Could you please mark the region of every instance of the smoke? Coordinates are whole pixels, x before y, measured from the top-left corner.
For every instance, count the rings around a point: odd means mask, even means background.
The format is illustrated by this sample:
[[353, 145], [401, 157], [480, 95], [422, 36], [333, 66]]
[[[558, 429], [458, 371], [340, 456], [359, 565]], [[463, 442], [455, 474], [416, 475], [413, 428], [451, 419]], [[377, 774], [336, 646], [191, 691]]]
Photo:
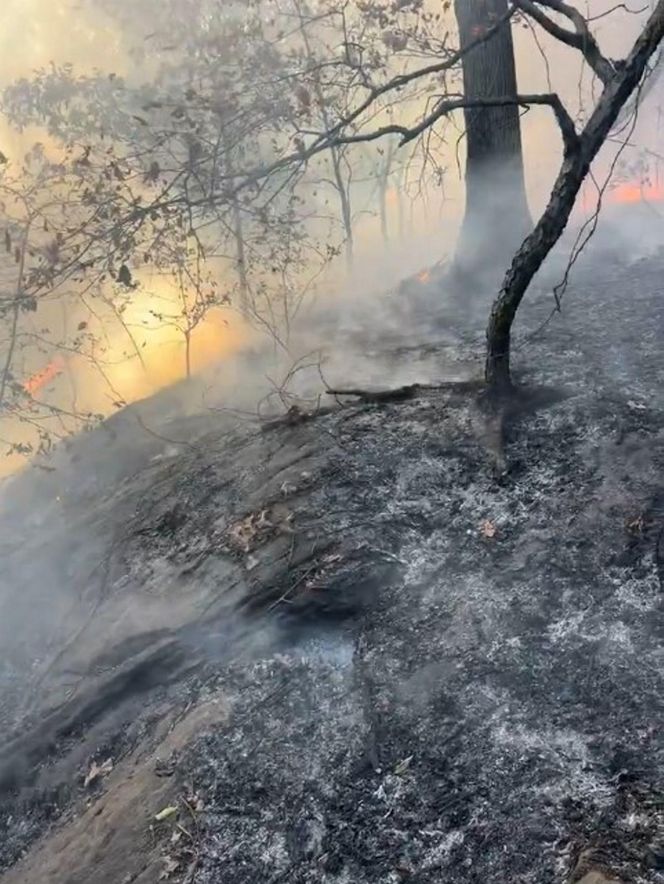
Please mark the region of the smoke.
[[[154, 464], [175, 463], [202, 439], [215, 421], [258, 423], [266, 417], [282, 414], [292, 405], [313, 409], [331, 402], [324, 393], [326, 383], [333, 387], [383, 387], [479, 377], [485, 311], [506, 268], [489, 266], [486, 282], [460, 305], [471, 343], [451, 327], [452, 301], [445, 277], [463, 214], [463, 137], [448, 140], [437, 160], [444, 171], [440, 184], [423, 194], [414, 179], [402, 178], [387, 190], [383, 218], [375, 205], [360, 203], [354, 226], [354, 261], [350, 270], [340, 255], [317, 280], [283, 342], [245, 324], [235, 314], [217, 313], [197, 329], [193, 341], [194, 377], [184, 381], [182, 341], [153, 318], [174, 296], [170, 283], [146, 277], [128, 307], [127, 320], [136, 333], [140, 353], [121, 358], [132, 349], [125, 331], [117, 325], [106, 356], [113, 364], [101, 375], [77, 356], [66, 360], [65, 370], [39, 385], [56, 405], [72, 404], [107, 415], [117, 411], [112, 399], [134, 404], [107, 421], [100, 429], [38, 461], [42, 469], [31, 484], [24, 476], [6, 485], [5, 507], [30, 511], [35, 531], [49, 530], [49, 519], [60, 525], [69, 517], [60, 504], [74, 489], [77, 499], [104, 502], [110, 490]], [[97, 66], [132, 77], [138, 73], [126, 48], [135, 35], [124, 34], [118, 22], [91, 3], [13, 0], [4, 14], [11, 27], [5, 29], [0, 83], [4, 85], [51, 61], [72, 63], [88, 73]], [[662, 246], [658, 143], [661, 133], [656, 86], [640, 107], [638, 121], [609, 143], [593, 174], [600, 186], [620, 152], [619, 187], [604, 192], [605, 208], [593, 249], [642, 257]], [[556, 89], [577, 119], [587, 114], [593, 95], [590, 78], [577, 53], [540, 34], [538, 47], [528, 29], [517, 32], [518, 79], [532, 92]], [[545, 203], [561, 157], [560, 139], [549, 109], [535, 108], [522, 117], [529, 203], [535, 218]], [[159, 596], [140, 608], [123, 610], [119, 629], [148, 630], [162, 623], [169, 605], [181, 611], [190, 603], [175, 580], [167, 603]], [[599, 36], [611, 57], [624, 55], [644, 18], [620, 11], [597, 22]], [[49, 552], [22, 580], [48, 586], [52, 566], [63, 568], [50, 601], [63, 613], [62, 632], [67, 632], [67, 604], [79, 604], [68, 595], [67, 564], [50, 562]], [[49, 134], [42, 131], [11, 132], [6, 126], [0, 130], [2, 152], [18, 155], [37, 137], [49, 146]], [[590, 181], [559, 256], [564, 259], [573, 247], [576, 231], [593, 211], [598, 188]], [[182, 639], [211, 657], [230, 636], [228, 624], [217, 634], [202, 636], [195, 628]], [[25, 364], [25, 383], [50, 374], [54, 355], [37, 350]], [[30, 623], [30, 608], [47, 599], [36, 590], [19, 612], [13, 614], [3, 638], [8, 643], [20, 617]], [[249, 651], [259, 655], [276, 640], [269, 629], [252, 635]], [[94, 568], [98, 546], [70, 566]], [[590, 4], [592, 15], [601, 16], [612, 4], [599, 0]], [[322, 643], [317, 653], [334, 656], [339, 648]], [[88, 542], [88, 526], [80, 525], [79, 543]], [[419, 345], [433, 342], [438, 348], [430, 353]], [[396, 341], [405, 353], [389, 352]], [[75, 314], [68, 321], [80, 323], [85, 317]], [[487, 180], [487, 204], [494, 197]], [[45, 629], [50, 615], [41, 610]], [[642, 198], [631, 206], [635, 192]], [[398, 283], [410, 279], [400, 292]]]
[[[436, 158], [443, 171], [440, 186], [421, 191], [415, 174], [396, 180], [386, 194], [384, 218], [368, 200], [359, 199], [354, 227], [355, 262], [349, 271], [341, 257], [331, 264], [310, 292], [319, 316], [338, 311], [340, 327], [370, 320], [375, 332], [384, 323], [386, 333], [404, 318], [394, 319], [378, 294], [394, 288], [398, 282], [452, 256], [463, 211], [463, 137], [455, 141], [453, 130]], [[0, 80], [2, 86], [51, 63], [71, 63], [79, 73], [91, 73], [97, 68], [133, 79], [150, 76], [150, 59], [132, 55], [132, 48], [148, 36], [124, 31], [128, 24], [98, 3], [40, 0], [11, 0], [5, 12]], [[182, 345], [171, 330], [151, 328], [150, 310], [172, 296], [163, 282], [145, 286], [131, 304], [130, 326], [140, 329], [137, 355], [121, 328], [109, 346], [108, 360], [117, 363], [101, 377], [95, 367], [79, 359], [68, 360], [57, 389], [50, 389], [51, 401], [60, 406], [70, 403], [73, 394], [80, 409], [107, 414], [114, 410], [113, 400], [136, 401], [177, 380], [184, 375]], [[578, 52], [524, 26], [515, 30], [518, 77], [523, 91], [557, 91], [575, 118], [586, 117], [596, 91]], [[623, 192], [641, 193], [657, 214], [660, 191], [657, 146], [661, 133], [657, 83], [639, 110], [639, 118], [626, 147], [620, 140], [609, 143], [594, 172], [600, 183], [620, 150]], [[537, 217], [547, 198], [560, 158], [560, 138], [549, 108], [533, 108], [522, 117], [528, 195], [533, 217]], [[633, 14], [622, 8], [607, 16], [614, 5], [608, 0], [595, 0], [587, 6], [597, 35], [610, 58], [624, 55], [642, 25], [645, 13]], [[219, 317], [213, 317], [197, 334], [193, 349], [196, 371], [211, 365], [217, 356], [230, 355], [243, 345], [245, 333], [235, 320], [229, 329]], [[630, 222], [606, 220], [606, 227], [635, 257], [659, 246], [658, 224], [647, 224], [647, 210], [630, 214]], [[37, 138], [49, 147], [53, 140], [46, 131], [32, 129], [19, 133], [2, 123], [0, 145], [5, 155], [18, 156]], [[24, 362], [23, 379], [29, 381], [52, 364], [48, 353], [35, 352]], [[578, 226], [592, 211], [597, 198], [592, 184], [588, 184], [574, 223]], [[494, 266], [482, 290], [481, 311], [505, 268]], [[309, 333], [305, 344], [292, 340], [289, 358], [296, 360], [317, 343]], [[619, 191], [603, 195], [607, 205], [621, 201]], [[487, 206], [496, 194], [487, 180]], [[322, 328], [320, 338], [325, 339], [329, 330]], [[87, 317], [73, 316], [70, 321], [82, 321]], [[501, 201], [509, 202], [509, 195], [501, 195]]]

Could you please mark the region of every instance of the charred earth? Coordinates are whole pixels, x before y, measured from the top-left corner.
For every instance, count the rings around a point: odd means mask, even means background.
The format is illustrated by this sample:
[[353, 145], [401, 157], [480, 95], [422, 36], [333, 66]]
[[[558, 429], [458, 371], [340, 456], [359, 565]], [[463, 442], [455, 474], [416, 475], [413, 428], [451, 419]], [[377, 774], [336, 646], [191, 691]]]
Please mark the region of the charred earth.
[[[150, 403], [152, 435], [145, 435], [128, 410], [61, 459], [55, 471], [20, 476], [5, 488], [2, 507], [0, 716], [5, 737], [0, 755], [2, 884], [113, 884], [167, 880], [199, 884], [434, 882], [664, 882], [663, 598], [664, 576], [664, 258], [609, 263], [597, 255], [583, 260], [560, 315], [541, 328], [551, 309], [550, 286], [541, 281], [521, 319], [520, 381], [557, 392], [517, 416], [507, 429], [508, 472], [498, 476], [477, 431], [473, 399], [462, 387], [420, 390], [401, 402], [365, 402], [348, 396], [311, 420], [259, 426], [213, 412], [182, 416]], [[368, 345], [371, 370], [407, 382], [462, 377], [481, 340], [472, 326], [445, 335], [422, 330]]]

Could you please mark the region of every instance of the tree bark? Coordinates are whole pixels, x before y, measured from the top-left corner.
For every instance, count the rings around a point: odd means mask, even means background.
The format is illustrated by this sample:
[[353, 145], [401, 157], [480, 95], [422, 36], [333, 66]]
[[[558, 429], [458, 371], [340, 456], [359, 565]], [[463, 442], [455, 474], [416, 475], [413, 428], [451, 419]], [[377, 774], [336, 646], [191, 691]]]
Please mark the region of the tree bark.
[[[520, 123], [520, 110], [515, 104], [490, 108], [468, 108], [464, 111], [467, 154], [465, 175], [466, 201], [464, 218], [457, 247], [456, 264], [460, 270], [472, 271], [506, 261], [532, 225], [526, 196]], [[517, 83], [512, 35], [507, 0], [455, 0], [455, 11], [460, 35], [460, 48], [464, 50], [503, 19], [504, 23], [491, 38], [469, 50], [462, 58], [464, 97], [470, 99], [511, 98], [517, 95]]]
[[[243, 316], [248, 316], [250, 309], [250, 289], [247, 271], [244, 226], [241, 207], [237, 195], [233, 195], [231, 199], [232, 229], [235, 248], [235, 259], [234, 263], [238, 278], [240, 299], [240, 310]], [[224, 153], [224, 161], [226, 165], [226, 171], [229, 176], [234, 176], [235, 166], [233, 154], [233, 148], [228, 138], [225, 126], [222, 122], [220, 129], [220, 137]]]
[[572, 144], [567, 140], [564, 158], [547, 206], [535, 227], [519, 248], [505, 277], [500, 292], [493, 305], [487, 330], [487, 352], [485, 372], [490, 392], [500, 396], [511, 390], [510, 349], [511, 329], [518, 308], [533, 277], [565, 229], [580, 189], [593, 161], [617, 120], [623, 107], [639, 84], [649, 61], [664, 37], [664, 0], [660, 0], [625, 62], [617, 64], [613, 77], [607, 82], [592, 114], [585, 127]]

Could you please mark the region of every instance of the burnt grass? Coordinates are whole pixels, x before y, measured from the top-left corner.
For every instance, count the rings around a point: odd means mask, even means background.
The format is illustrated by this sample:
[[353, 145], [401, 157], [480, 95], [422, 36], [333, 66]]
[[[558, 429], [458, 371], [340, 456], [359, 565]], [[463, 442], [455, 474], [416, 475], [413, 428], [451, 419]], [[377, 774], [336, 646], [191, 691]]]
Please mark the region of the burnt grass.
[[[101, 654], [94, 641], [81, 657], [88, 668], [77, 696], [50, 709], [46, 728], [39, 704], [28, 719], [11, 722], [2, 756], [2, 862], [9, 867], [44, 831], [80, 812], [80, 784], [64, 793], [56, 788], [121, 733], [130, 747], [151, 737], [146, 723], [156, 703], [186, 706], [220, 694], [230, 703], [229, 720], [201, 732], [171, 763], [177, 783], [196, 790], [204, 802], [194, 863], [188, 867], [187, 884], [282, 882], [482, 882], [540, 884], [580, 880], [587, 868], [603, 869], [624, 882], [664, 882], [664, 633], [662, 617], [664, 566], [664, 259], [656, 257], [626, 266], [598, 260], [579, 270], [562, 311], [516, 354], [520, 383], [531, 389], [554, 388], [557, 394], [518, 414], [507, 429], [508, 472], [497, 473], [478, 434], [474, 398], [456, 387], [426, 391], [399, 403], [353, 404], [305, 423], [271, 428], [207, 426], [175, 457], [145, 463], [127, 480], [96, 484], [95, 498], [77, 486], [67, 500], [69, 514], [106, 539], [94, 548], [113, 554], [96, 610], [102, 631], [115, 615], [114, 598], [138, 599], [159, 589], [164, 608], [191, 597], [191, 609], [164, 618], [162, 629], [115, 636]], [[541, 327], [552, 305], [545, 280], [525, 307], [519, 330], [523, 340]], [[68, 580], [78, 582], [76, 540], [64, 536], [48, 542], [69, 556]], [[233, 541], [233, 528], [251, 516], [247, 548]], [[389, 356], [394, 364], [414, 358], [408, 341]], [[424, 343], [428, 360], [437, 356], [435, 329]], [[21, 574], [21, 558], [6, 573]], [[475, 341], [472, 327], [459, 340]]]

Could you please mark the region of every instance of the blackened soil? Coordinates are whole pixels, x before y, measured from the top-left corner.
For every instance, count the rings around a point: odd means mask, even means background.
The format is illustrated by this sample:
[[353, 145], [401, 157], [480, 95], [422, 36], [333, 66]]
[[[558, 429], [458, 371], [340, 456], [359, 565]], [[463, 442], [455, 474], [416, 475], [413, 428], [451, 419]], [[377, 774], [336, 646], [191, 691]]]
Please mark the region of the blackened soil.
[[[174, 784], [200, 797], [194, 848], [179, 853], [173, 879], [195, 884], [218, 882], [481, 882], [539, 884], [577, 880], [591, 867], [626, 882], [664, 882], [664, 696], [661, 538], [664, 531], [664, 263], [651, 259], [627, 266], [593, 265], [578, 273], [562, 312], [525, 345], [550, 314], [551, 298], [543, 283], [523, 312], [518, 367], [523, 384], [557, 390], [509, 425], [507, 475], [497, 475], [477, 432], [478, 414], [471, 397], [458, 389], [430, 390], [401, 403], [350, 405], [305, 423], [273, 429], [205, 424], [185, 450], [149, 462], [91, 503], [77, 488], [60, 495], [68, 530], [34, 529], [34, 540], [3, 560], [3, 588], [23, 617], [42, 595], [47, 572], [59, 617], [32, 618], [34, 635], [51, 650], [35, 660], [35, 645], [15, 647], [5, 626], [8, 654], [4, 717], [12, 737], [4, 749], [1, 860], [9, 868], [26, 849], [29, 856], [7, 873], [6, 881], [38, 881], [39, 862], [58, 833], [105, 800], [103, 788], [86, 810], [80, 773], [123, 732], [116, 751], [127, 756], [153, 737], [155, 708], [187, 708], [222, 697], [229, 716], [199, 729], [170, 761]], [[101, 881], [88, 856], [71, 855], [68, 882], [156, 880], [162, 867], [137, 878], [131, 855]], [[451, 344], [428, 337], [425, 364], [445, 366]], [[391, 356], [392, 368], [413, 357], [410, 341]], [[178, 853], [164, 835], [163, 854]]]

